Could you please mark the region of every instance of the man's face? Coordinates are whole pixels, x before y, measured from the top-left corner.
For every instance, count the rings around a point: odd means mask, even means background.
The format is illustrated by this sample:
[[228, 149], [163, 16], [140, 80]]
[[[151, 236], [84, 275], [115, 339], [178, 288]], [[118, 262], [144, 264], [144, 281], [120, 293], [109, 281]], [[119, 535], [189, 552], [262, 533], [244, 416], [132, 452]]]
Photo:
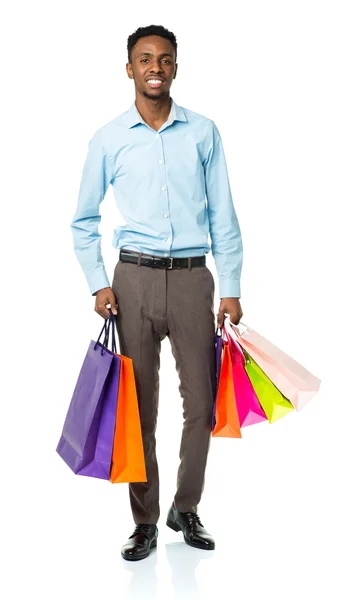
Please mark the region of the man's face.
[[132, 50], [131, 57], [132, 62], [126, 64], [127, 73], [129, 77], [134, 79], [136, 90], [144, 96], [152, 99], [156, 99], [160, 98], [164, 95], [168, 95], [172, 82], [176, 75], [177, 69], [177, 65], [175, 62], [175, 51], [169, 40], [155, 35], [140, 38]]

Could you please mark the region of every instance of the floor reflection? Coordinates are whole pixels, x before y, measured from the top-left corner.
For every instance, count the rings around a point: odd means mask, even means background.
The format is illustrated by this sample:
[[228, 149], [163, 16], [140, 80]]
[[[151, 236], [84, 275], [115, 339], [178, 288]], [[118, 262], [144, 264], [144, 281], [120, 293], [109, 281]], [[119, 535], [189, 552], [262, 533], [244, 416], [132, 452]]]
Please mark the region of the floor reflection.
[[[165, 552], [162, 559], [163, 548], [159, 547], [151, 552], [149, 557], [143, 560], [133, 562], [122, 560], [124, 568], [132, 574], [126, 595], [126, 600], [137, 600], [145, 598], [147, 600], [157, 600], [160, 592], [166, 591], [166, 599], [173, 600], [204, 600], [205, 595], [201, 596], [201, 585], [196, 573], [197, 568], [201, 561], [214, 559], [215, 550], [209, 551], [192, 548], [182, 541], [168, 543], [164, 545]], [[161, 583], [159, 581], [158, 571], [166, 572], [167, 564], [170, 568], [170, 574], [171, 580], [170, 589], [164, 590], [164, 581], [168, 579], [167, 575]], [[158, 560], [158, 552], [160, 552], [160, 560]]]
[[183, 542], [174, 542], [165, 545], [167, 561], [171, 568], [172, 590], [171, 600], [198, 600], [202, 599], [200, 581], [196, 574], [196, 570], [201, 561], [214, 559], [215, 554], [215, 550], [211, 551], [193, 548]]
[[152, 600], [157, 600], [158, 580], [156, 569], [158, 558], [158, 548], [151, 550], [150, 554], [147, 558], [137, 561], [129, 561], [121, 558], [124, 569], [132, 573], [131, 579], [127, 589], [126, 600], [137, 600], [141, 599]]

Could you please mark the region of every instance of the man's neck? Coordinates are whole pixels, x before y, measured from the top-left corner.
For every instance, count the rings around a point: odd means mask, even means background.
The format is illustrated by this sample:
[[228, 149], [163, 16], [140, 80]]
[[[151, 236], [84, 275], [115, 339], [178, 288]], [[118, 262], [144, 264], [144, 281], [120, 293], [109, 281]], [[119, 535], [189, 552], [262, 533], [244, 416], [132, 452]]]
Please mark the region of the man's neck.
[[138, 111], [145, 122], [151, 127], [157, 130], [167, 121], [171, 108], [171, 98], [169, 94], [157, 99], [151, 99], [139, 94], [136, 94], [135, 104]]

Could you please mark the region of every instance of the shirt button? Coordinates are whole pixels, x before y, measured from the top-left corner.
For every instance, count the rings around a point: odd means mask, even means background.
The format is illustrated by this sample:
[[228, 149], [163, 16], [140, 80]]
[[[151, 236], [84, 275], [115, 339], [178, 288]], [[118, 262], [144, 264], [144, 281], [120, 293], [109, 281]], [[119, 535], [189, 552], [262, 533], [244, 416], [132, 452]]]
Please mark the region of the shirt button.
[[168, 254], [169, 253], [164, 253], [164, 257], [165, 255], [167, 258]]
[[165, 214], [164, 212], [164, 216], [166, 219], [169, 215], [170, 214], [166, 212]]
[[161, 158], [159, 161], [159, 164], [162, 164], [163, 162]]
[[157, 140], [160, 136], [160, 134], [157, 133], [156, 136]]
[[163, 185], [161, 189], [164, 191], [165, 189], [166, 191], [166, 185]]

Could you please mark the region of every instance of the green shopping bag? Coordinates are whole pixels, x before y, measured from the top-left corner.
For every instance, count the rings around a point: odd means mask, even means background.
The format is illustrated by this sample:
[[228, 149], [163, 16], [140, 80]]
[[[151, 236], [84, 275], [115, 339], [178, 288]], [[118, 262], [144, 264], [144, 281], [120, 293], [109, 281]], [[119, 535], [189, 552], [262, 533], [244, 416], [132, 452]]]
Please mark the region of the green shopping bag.
[[294, 407], [283, 395], [259, 366], [242, 346], [242, 350], [245, 357], [245, 369], [265, 414], [267, 417], [269, 422], [271, 423], [286, 415], [290, 411], [294, 409]]

